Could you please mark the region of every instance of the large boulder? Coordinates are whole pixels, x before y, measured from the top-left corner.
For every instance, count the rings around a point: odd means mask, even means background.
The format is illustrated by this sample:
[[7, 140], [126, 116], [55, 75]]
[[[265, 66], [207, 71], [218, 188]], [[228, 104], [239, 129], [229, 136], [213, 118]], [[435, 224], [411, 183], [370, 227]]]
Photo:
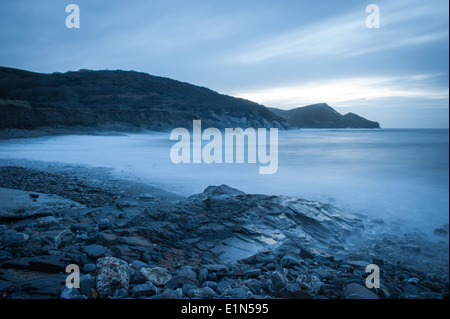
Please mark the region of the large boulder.
[[105, 298], [113, 297], [115, 292], [123, 288], [127, 289], [129, 288], [130, 278], [129, 266], [125, 261], [114, 257], [102, 257], [97, 262], [97, 267], [99, 270], [96, 280], [96, 289], [100, 297]]

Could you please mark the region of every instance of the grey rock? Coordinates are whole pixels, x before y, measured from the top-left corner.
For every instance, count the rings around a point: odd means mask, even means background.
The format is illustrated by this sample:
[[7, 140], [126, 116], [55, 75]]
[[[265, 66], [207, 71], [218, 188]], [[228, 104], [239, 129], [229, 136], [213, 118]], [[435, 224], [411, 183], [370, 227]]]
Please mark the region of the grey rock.
[[143, 262], [139, 260], [135, 260], [131, 263], [131, 267], [134, 269], [138, 270], [143, 267], [149, 268], [149, 265], [148, 264]]
[[122, 287], [122, 288], [115, 290], [114, 295], [113, 294], [112, 299], [124, 299], [129, 297], [128, 289]]
[[286, 256], [284, 256], [281, 261], [281, 265], [282, 267], [291, 268], [295, 266], [299, 266], [301, 265], [300, 261], [296, 258], [292, 256], [288, 255]]
[[80, 276], [80, 287], [81, 291], [84, 295], [88, 295], [91, 289], [94, 289], [96, 285], [96, 279], [93, 275], [89, 274], [84, 275]]
[[300, 252], [300, 257], [303, 259], [312, 259], [312, 261], [315, 257], [315, 254], [308, 249], [304, 248], [302, 248]]
[[202, 286], [204, 287], [208, 287], [214, 290], [216, 289], [218, 285], [217, 282], [209, 281], [207, 281], [203, 283]]
[[344, 295], [346, 299], [379, 299], [379, 297], [374, 293], [365, 287], [360, 285], [356, 283], [352, 283], [347, 285], [344, 287]]
[[84, 247], [84, 251], [86, 252], [88, 256], [92, 258], [97, 259], [103, 256], [104, 255], [106, 250], [105, 249], [103, 246], [95, 244], [91, 244], [93, 245], [88, 245]]
[[95, 272], [95, 271], [97, 268], [95, 264], [91, 263], [88, 263], [83, 266], [83, 272], [86, 273], [91, 273]]
[[228, 272], [228, 267], [224, 265], [220, 264], [210, 264], [202, 266], [205, 269], [209, 271], [207, 272], [211, 272], [224, 273]]
[[352, 266], [356, 268], [358, 268], [365, 269], [370, 263], [370, 262], [359, 260], [350, 260], [346, 262], [347, 264]]
[[139, 271], [146, 279], [154, 284], [154, 285], [159, 286], [164, 286], [172, 277], [169, 272], [166, 268], [158, 267], [149, 268], [145, 267], [143, 267], [139, 269]]
[[282, 288], [285, 282], [284, 278], [279, 272], [275, 271], [270, 276], [268, 282], [269, 289], [274, 292], [275, 292]]
[[181, 297], [175, 290], [171, 289], [165, 289], [163, 293], [155, 295], [150, 297], [150, 299], [180, 299]]
[[274, 263], [270, 263], [266, 265], [266, 268], [269, 270], [274, 270], [276, 269], [276, 265]]
[[198, 281], [190, 277], [180, 276], [175, 276], [168, 280], [165, 285], [164, 284], [165, 289], [171, 289], [175, 290], [175, 289], [183, 287], [183, 285], [188, 284], [198, 285]]
[[97, 267], [99, 270], [96, 280], [96, 289], [101, 298], [106, 298], [114, 296], [116, 291], [122, 288], [129, 289], [130, 275], [128, 269], [128, 264], [123, 260], [113, 257], [104, 257], [97, 260]]
[[20, 283], [19, 287], [22, 291], [32, 295], [37, 295], [41, 297], [48, 298], [54, 298], [59, 296], [62, 287], [65, 286], [66, 275], [52, 275], [30, 280]]
[[374, 264], [380, 267], [380, 266], [384, 266], [385, 262], [384, 263], [384, 259], [380, 258], [374, 258], [376, 257], [372, 258], [372, 264]]
[[63, 286], [61, 290], [60, 297], [62, 299], [85, 299], [87, 298], [83, 296], [77, 288], [68, 288], [65, 286]]
[[19, 247], [24, 246], [27, 241], [29, 238], [29, 236], [25, 234], [16, 232], [15, 231], [11, 231], [7, 233], [6, 233], [3, 238], [3, 246], [7, 248], [15, 248]]
[[216, 282], [217, 280], [217, 274], [216, 272], [212, 272], [208, 274], [208, 281], [212, 281]]
[[159, 293], [159, 289], [152, 283], [149, 281], [143, 284], [137, 285], [135, 285], [132, 289], [132, 295], [136, 297], [140, 297], [144, 296], [147, 297], [155, 295]]
[[403, 287], [404, 294], [405, 293], [409, 295], [418, 295], [419, 293], [419, 288], [416, 286], [412, 284], [408, 284]]
[[246, 291], [241, 287], [235, 287], [237, 288], [226, 289], [222, 294], [220, 297], [220, 298], [227, 299], [248, 299], [248, 295]]
[[257, 280], [253, 279], [249, 279], [249, 280], [245, 282], [245, 284], [250, 290], [253, 294], [259, 294], [259, 293], [261, 289], [261, 282]]
[[122, 209], [126, 208], [135, 207], [139, 205], [137, 201], [135, 199], [131, 198], [120, 198], [115, 201], [116, 206], [118, 209]]
[[107, 230], [109, 227], [109, 220], [106, 218], [102, 219], [100, 219], [97, 225], [99, 229], [99, 231]]
[[198, 298], [205, 299], [214, 299], [218, 298], [218, 295], [212, 288], [208, 287], [203, 287], [198, 289], [194, 292], [194, 296]]
[[313, 274], [306, 274], [308, 275], [302, 274], [304, 275], [299, 275], [296, 280], [296, 282], [300, 285], [302, 289], [307, 291], [312, 294], [315, 294], [320, 291], [321, 287], [323, 284], [318, 276], [316, 276]]
[[199, 276], [198, 281], [199, 279], [199, 284], [204, 284], [202, 283], [208, 280], [208, 275], [209, 273], [207, 269], [202, 268], [199, 272]]
[[283, 287], [277, 292], [277, 296], [278, 296], [285, 299], [303, 299], [309, 297], [302, 289], [300, 285], [297, 283], [285, 283]]
[[59, 226], [59, 221], [53, 216], [45, 216], [47, 217], [42, 217], [37, 219], [38, 224], [39, 226], [47, 229], [50, 228]]
[[448, 230], [447, 230], [443, 228], [436, 228], [433, 233], [437, 236], [444, 237], [444, 238], [449, 236], [449, 234]]
[[262, 272], [261, 269], [251, 269], [244, 272], [244, 274], [245, 276], [250, 277], [256, 277], [260, 276]]
[[194, 297], [195, 289], [196, 291], [199, 287], [197, 285], [189, 284], [184, 284], [182, 288], [183, 295], [189, 298], [193, 298]]
[[184, 266], [183, 268], [178, 271], [177, 275], [180, 276], [189, 277], [194, 279], [197, 280], [197, 273], [195, 272], [191, 266]]
[[230, 282], [226, 280], [223, 280], [219, 282], [216, 289], [221, 295], [226, 289], [231, 288], [231, 284]]

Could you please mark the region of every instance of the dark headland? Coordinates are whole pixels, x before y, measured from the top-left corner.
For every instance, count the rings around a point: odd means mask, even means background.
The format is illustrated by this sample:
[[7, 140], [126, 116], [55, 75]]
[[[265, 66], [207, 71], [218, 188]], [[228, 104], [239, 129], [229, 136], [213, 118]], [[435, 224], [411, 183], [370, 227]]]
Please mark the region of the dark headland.
[[209, 89], [170, 79], [132, 71], [96, 71], [82, 70], [75, 72], [44, 74], [9, 68], [0, 67], [0, 130], [10, 129], [35, 130], [50, 128], [54, 131], [58, 130], [82, 129], [134, 131], [141, 129], [163, 131], [179, 127], [192, 127], [192, 119], [200, 119], [206, 125], [219, 128], [232, 127], [276, 127], [282, 129], [307, 128], [379, 128], [379, 124], [350, 113], [343, 116], [326, 104], [313, 105], [288, 111], [268, 108], [262, 105], [243, 99], [220, 94]]

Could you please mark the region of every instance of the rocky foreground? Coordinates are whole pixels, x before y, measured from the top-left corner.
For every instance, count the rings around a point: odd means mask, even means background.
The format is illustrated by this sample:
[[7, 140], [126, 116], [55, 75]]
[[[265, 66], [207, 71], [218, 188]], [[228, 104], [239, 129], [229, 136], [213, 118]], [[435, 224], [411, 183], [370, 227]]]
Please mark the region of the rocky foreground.
[[[78, 178], [72, 174], [54, 173], [21, 167], [0, 167], [0, 295], [4, 299], [39, 298], [92, 299], [101, 298], [206, 298], [254, 299], [259, 298], [310, 298], [319, 299], [354, 298], [367, 299], [390, 298], [448, 298], [448, 225], [435, 231], [434, 238], [418, 232], [399, 232], [400, 225], [348, 214], [330, 205], [298, 198], [247, 194], [224, 185], [208, 187], [203, 193], [184, 198], [158, 193], [141, 193], [132, 188]], [[367, 264], [377, 264], [381, 269], [380, 288], [367, 289], [364, 284], [368, 275], [365, 271]], [[66, 287], [66, 267], [72, 264], [81, 270], [80, 289]]]

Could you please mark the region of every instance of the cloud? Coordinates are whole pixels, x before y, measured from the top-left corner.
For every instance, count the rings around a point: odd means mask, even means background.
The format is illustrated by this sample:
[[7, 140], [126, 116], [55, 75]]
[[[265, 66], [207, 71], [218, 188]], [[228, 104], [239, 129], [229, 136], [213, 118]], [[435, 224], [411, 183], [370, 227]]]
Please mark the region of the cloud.
[[345, 106], [353, 101], [383, 99], [388, 98], [400, 98], [441, 99], [448, 99], [449, 95], [449, 91], [448, 87], [437, 87], [433, 85], [435, 79], [441, 76], [437, 74], [420, 74], [416, 75], [391, 77], [364, 77], [326, 80], [308, 83], [303, 83], [295, 85], [248, 91], [234, 92], [231, 94], [269, 106], [274, 106], [287, 109], [321, 102], [325, 102], [337, 106]]
[[423, 1], [386, 1], [380, 3], [381, 15], [381, 29], [367, 29], [365, 25], [366, 14], [363, 5], [356, 11], [322, 19], [317, 22], [275, 35], [258, 42], [251, 43], [245, 47], [231, 53], [231, 57], [224, 58], [229, 63], [244, 64], [265, 62], [269, 60], [276, 59], [315, 57], [330, 57], [334, 58], [349, 57], [416, 45], [421, 45], [448, 38], [448, 18], [446, 18], [448, 11], [444, 7], [449, 5], [442, 1], [443, 6], [427, 4]]

